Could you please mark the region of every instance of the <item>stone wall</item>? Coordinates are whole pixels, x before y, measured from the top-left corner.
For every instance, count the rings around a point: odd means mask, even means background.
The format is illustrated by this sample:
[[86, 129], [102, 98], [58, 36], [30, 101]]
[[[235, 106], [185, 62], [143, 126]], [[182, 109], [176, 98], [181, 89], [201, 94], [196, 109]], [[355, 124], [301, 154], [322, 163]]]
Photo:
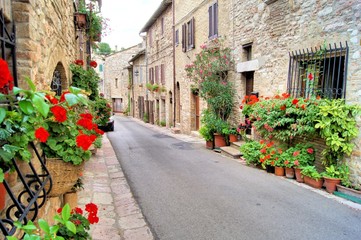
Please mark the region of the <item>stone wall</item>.
[[[361, 5], [360, 1], [354, 0], [347, 1], [315, 0], [278, 0], [268, 5], [261, 1], [256, 0], [246, 1], [237, 0], [233, 2], [230, 20], [233, 26], [229, 35], [234, 36], [232, 40], [235, 58], [238, 64], [245, 64], [243, 44], [252, 43], [252, 59], [258, 63], [254, 66], [254, 91], [258, 92], [263, 96], [271, 96], [278, 92], [286, 91], [288, 74], [289, 52], [299, 50], [320, 47], [325, 42], [333, 45], [341, 42], [344, 46], [347, 40], [349, 48], [349, 54], [347, 72], [346, 101], [350, 103], [361, 103], [361, 67], [360, 63], [361, 53], [360, 47], [361, 29]], [[361, 184], [361, 134], [355, 141], [355, 150], [349, 160], [352, 181]], [[245, 83], [242, 73], [238, 73], [236, 81], [240, 100], [245, 96]], [[361, 128], [361, 122], [359, 118], [359, 125]]]
[[[216, 1], [206, 1], [200, 0], [194, 1], [186, 0], [188, 1], [174, 0], [175, 18], [175, 31], [179, 30], [179, 44], [175, 48], [176, 81], [179, 85], [180, 89], [179, 100], [180, 115], [176, 119], [183, 133], [189, 133], [195, 130], [194, 105], [194, 99], [191, 92], [191, 87], [192, 81], [186, 77], [185, 65], [190, 64], [195, 58], [195, 54], [201, 52], [200, 45], [204, 43], [206, 44], [209, 42], [208, 35], [209, 28], [208, 13], [208, 8]], [[218, 0], [218, 36], [221, 37], [226, 38], [226, 45], [229, 44], [231, 39], [229, 35], [231, 26], [229, 18], [230, 5], [230, 1], [224, 0]], [[182, 25], [185, 24], [193, 18], [195, 21], [195, 48], [183, 52], [181, 43], [182, 39]], [[207, 106], [201, 99], [200, 104], [200, 112]]]
[[[150, 27], [147, 33], [147, 59], [148, 81], [149, 83], [149, 69], [154, 69], [154, 80], [156, 68], [158, 69], [158, 74], [159, 78], [158, 83], [159, 86], [165, 88], [165, 92], [157, 91], [159, 92], [148, 92], [148, 100], [154, 103], [153, 115], [155, 123], [165, 122], [167, 127], [173, 126], [173, 106], [171, 103], [174, 82], [173, 71], [173, 46], [172, 9], [172, 5], [169, 5]], [[161, 83], [161, 68], [162, 64], [164, 68], [164, 84]], [[163, 34], [162, 31], [162, 18], [163, 20]], [[149, 39], [151, 35], [152, 40]]]
[[76, 34], [73, 15], [74, 11], [73, 1], [55, 1], [37, 0], [17, 1], [12, 1], [13, 17], [17, 27], [17, 56], [19, 87], [27, 87], [23, 77], [29, 76], [40, 88], [50, 88], [54, 70], [56, 69], [60, 71], [62, 75], [62, 85], [64, 89], [69, 86], [70, 73], [69, 64], [74, 61], [77, 55], [77, 47]]
[[128, 97], [129, 91], [128, 87], [129, 77], [129, 73], [128, 68], [130, 65], [128, 61], [138, 53], [142, 48], [142, 44], [139, 44], [120, 51], [110, 55], [105, 58], [104, 67], [105, 65], [104, 74], [104, 82], [105, 88], [104, 90], [105, 98], [113, 100], [113, 109], [122, 112], [127, 108], [128, 104]]
[[[143, 52], [140, 56], [133, 60], [133, 64], [132, 62], [133, 68], [132, 67], [133, 75], [133, 85], [131, 91], [131, 95], [133, 100], [134, 98], [134, 103], [131, 109], [131, 111], [130, 115], [132, 116], [143, 120], [145, 109], [145, 100], [149, 97], [147, 96], [148, 92], [146, 86], [147, 75], [146, 62], [145, 55], [144, 50]], [[137, 72], [137, 74], [134, 73]]]

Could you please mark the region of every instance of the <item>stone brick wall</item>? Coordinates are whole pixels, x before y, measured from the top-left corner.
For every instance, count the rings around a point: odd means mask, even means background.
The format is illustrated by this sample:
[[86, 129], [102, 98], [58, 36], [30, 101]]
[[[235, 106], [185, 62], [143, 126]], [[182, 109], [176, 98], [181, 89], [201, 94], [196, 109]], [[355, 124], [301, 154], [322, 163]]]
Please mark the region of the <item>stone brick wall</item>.
[[[180, 116], [177, 117], [177, 121], [183, 133], [189, 133], [195, 129], [194, 117], [194, 104], [192, 94], [190, 89], [192, 84], [191, 80], [186, 77], [186, 74], [184, 69], [186, 64], [190, 64], [195, 59], [195, 55], [201, 51], [200, 46], [201, 44], [209, 42], [208, 35], [209, 27], [208, 17], [209, 19], [208, 8], [217, 1], [207, 1], [199, 0], [195, 1], [187, 0], [185, 1], [178, 0], [174, 1], [175, 15], [175, 31], [179, 30], [179, 44], [175, 49], [176, 82], [179, 83], [180, 89], [180, 96], [179, 94], [180, 102]], [[226, 44], [229, 44], [231, 39], [229, 35], [231, 25], [229, 20], [230, 12], [230, 1], [224, 0], [218, 0], [218, 36], [226, 38]], [[189, 21], [194, 17], [195, 21], [195, 48], [183, 52], [181, 43], [182, 35], [182, 25]], [[200, 112], [206, 107], [205, 103], [201, 99], [200, 104]]]
[[[148, 83], [149, 81], [149, 69], [153, 68], [155, 72], [157, 66], [159, 79], [158, 84], [167, 90], [164, 92], [148, 92], [148, 100], [154, 102], [153, 114], [155, 124], [165, 120], [167, 128], [173, 125], [173, 106], [170, 100], [173, 96], [173, 69], [173, 34], [172, 21], [173, 17], [172, 12], [172, 5], [169, 5], [150, 27], [147, 33], [147, 46], [146, 50], [147, 61]], [[165, 84], [161, 84], [161, 66], [164, 65], [164, 76]], [[163, 20], [163, 34], [162, 31], [162, 18]], [[155, 78], [155, 73], [154, 74], [154, 80]]]
[[77, 55], [77, 47], [76, 34], [73, 16], [74, 8], [72, 1], [64, 1], [29, 0], [25, 1], [12, 1], [13, 17], [17, 27], [17, 55], [19, 87], [27, 87], [24, 81], [25, 76], [30, 77], [40, 88], [50, 88], [54, 70], [57, 69], [62, 73], [62, 85], [64, 89], [69, 86], [70, 73], [69, 64], [74, 61]]
[[[349, 48], [349, 54], [347, 72], [346, 101], [352, 103], [361, 103], [361, 67], [360, 63], [361, 53], [360, 47], [361, 29], [360, 20], [361, 4], [358, 0], [342, 1], [321, 0], [323, 1], [309, 0], [305, 1], [299, 0], [278, 0], [268, 5], [261, 1], [255, 0], [247, 1], [235, 0], [230, 13], [230, 22], [232, 26], [229, 36], [233, 36], [232, 43], [235, 58], [239, 64], [244, 62], [244, 51], [241, 45], [252, 42], [252, 60], [257, 60], [258, 64], [254, 74], [254, 91], [258, 91], [263, 96], [271, 96], [278, 92], [286, 91], [288, 72], [289, 52], [293, 51], [322, 46], [324, 42], [332, 44], [343, 44], [347, 41]], [[351, 178], [353, 182], [361, 184], [361, 134], [355, 141], [356, 146], [352, 156], [348, 159], [351, 172]], [[239, 73], [235, 77], [240, 100], [245, 94], [245, 84], [243, 75]], [[358, 122], [361, 128], [360, 118]]]
[[[146, 82], [147, 78], [147, 73], [146, 64], [145, 53], [141, 55], [133, 61], [133, 82], [132, 91], [131, 95], [134, 100], [134, 106], [133, 104], [134, 113], [132, 110], [130, 114], [134, 117], [141, 119], [143, 119], [145, 110], [145, 100], [147, 96]], [[135, 71], [138, 71], [137, 75], [136, 77]]]
[[[110, 55], [105, 58], [105, 62], [104, 77], [104, 82], [105, 88], [104, 90], [105, 98], [113, 100], [113, 104], [115, 104], [115, 101], [120, 101], [122, 98], [122, 104], [118, 107], [120, 111], [124, 111], [128, 105], [128, 97], [129, 91], [128, 87], [129, 77], [129, 73], [127, 67], [131, 65], [127, 62], [142, 49], [142, 44], [138, 44]], [[113, 108], [114, 111], [114, 105]]]

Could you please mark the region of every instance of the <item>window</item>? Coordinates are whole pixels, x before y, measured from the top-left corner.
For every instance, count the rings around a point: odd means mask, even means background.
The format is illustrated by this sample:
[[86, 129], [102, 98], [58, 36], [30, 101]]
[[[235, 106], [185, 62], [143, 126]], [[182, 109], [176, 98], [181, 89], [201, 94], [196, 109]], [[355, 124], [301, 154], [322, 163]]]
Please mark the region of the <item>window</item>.
[[179, 30], [177, 29], [175, 33], [175, 45], [178, 46], [179, 44]]
[[99, 67], [99, 72], [103, 72], [103, 64], [100, 64]]
[[345, 98], [346, 76], [347, 70], [348, 46], [342, 46], [341, 43], [339, 48], [335, 44], [333, 49], [331, 46], [317, 49], [313, 49], [313, 48], [301, 51], [291, 52], [290, 57], [288, 79], [287, 87], [288, 91], [292, 96], [296, 97], [303, 96], [301, 97], [319, 96], [330, 99]]
[[185, 24], [182, 25], [182, 51], [185, 52], [188, 50], [196, 48], [195, 47], [195, 25], [194, 23], [195, 21], [193, 17], [190, 21]]
[[154, 84], [154, 68], [150, 68], [149, 71], [149, 82], [150, 84]]
[[161, 78], [161, 84], [164, 85], [165, 85], [165, 68], [164, 64], [161, 64], [161, 72], [160, 70]]
[[155, 66], [155, 83], [158, 84], [159, 84], [159, 66]]
[[250, 43], [248, 44], [242, 45], [244, 55], [243, 59], [245, 59], [245, 61], [249, 61], [252, 60], [252, 43]]
[[218, 35], [218, 4], [217, 2], [213, 4], [209, 7], [208, 13], [209, 11], [209, 38], [216, 38]]

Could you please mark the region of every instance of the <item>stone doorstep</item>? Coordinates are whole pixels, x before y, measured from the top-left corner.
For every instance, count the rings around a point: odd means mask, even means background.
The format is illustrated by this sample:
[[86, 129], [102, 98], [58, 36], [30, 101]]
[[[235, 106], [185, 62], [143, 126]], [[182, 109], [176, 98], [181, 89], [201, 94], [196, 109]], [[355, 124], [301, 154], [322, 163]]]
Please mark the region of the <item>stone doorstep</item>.
[[171, 128], [171, 132], [174, 134], [180, 134], [181, 133], [180, 129], [175, 127], [176, 128]]
[[246, 142], [242, 140], [241, 141], [233, 142], [231, 143], [231, 147], [235, 148], [235, 149], [239, 150], [240, 146], [244, 144]]
[[191, 131], [191, 136], [194, 137], [201, 138], [202, 140], [202, 137], [198, 131]]
[[219, 148], [221, 149], [221, 154], [232, 158], [235, 159], [239, 159], [242, 154], [241, 154], [239, 150], [235, 148], [230, 146], [225, 146], [227, 147], [223, 147]]

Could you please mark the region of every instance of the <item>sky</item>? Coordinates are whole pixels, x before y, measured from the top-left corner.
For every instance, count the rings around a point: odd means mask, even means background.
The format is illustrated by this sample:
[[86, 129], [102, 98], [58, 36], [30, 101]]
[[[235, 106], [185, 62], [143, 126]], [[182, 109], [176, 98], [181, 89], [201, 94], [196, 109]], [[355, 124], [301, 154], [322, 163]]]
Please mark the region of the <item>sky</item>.
[[135, 45], [142, 42], [142, 39], [139, 35], [140, 30], [141, 30], [159, 6], [163, 0], [102, 0], [102, 16], [109, 19], [108, 24], [111, 29], [107, 32], [107, 36], [102, 36], [102, 42], [108, 43], [112, 49], [115, 49], [115, 45], [119, 51], [122, 47], [127, 48]]

